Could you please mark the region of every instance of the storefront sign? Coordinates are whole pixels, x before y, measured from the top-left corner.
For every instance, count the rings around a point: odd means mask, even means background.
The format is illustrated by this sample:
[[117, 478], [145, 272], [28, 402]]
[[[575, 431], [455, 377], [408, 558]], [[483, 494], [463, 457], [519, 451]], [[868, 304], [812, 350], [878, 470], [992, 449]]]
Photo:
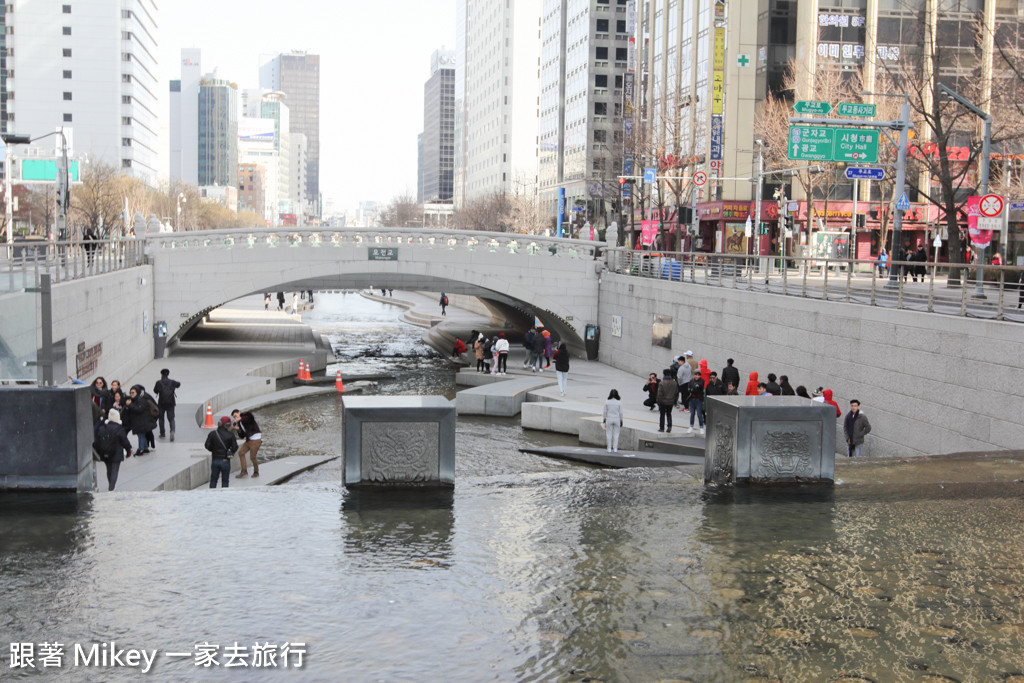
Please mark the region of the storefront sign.
[[723, 116], [719, 114], [711, 116], [711, 137], [710, 158], [713, 160], [721, 160], [723, 157]]

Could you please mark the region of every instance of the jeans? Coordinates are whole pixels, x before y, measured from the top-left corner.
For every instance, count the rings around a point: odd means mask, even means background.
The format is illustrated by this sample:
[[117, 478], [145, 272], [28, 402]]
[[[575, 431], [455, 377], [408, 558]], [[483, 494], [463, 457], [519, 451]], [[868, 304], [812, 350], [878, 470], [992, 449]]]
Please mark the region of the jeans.
[[620, 434], [621, 426], [617, 421], [606, 425], [606, 435], [607, 449], [609, 452], [618, 450], [618, 445]]
[[558, 382], [560, 393], [564, 394], [566, 387], [568, 371], [557, 371], [556, 369], [556, 374]]
[[146, 437], [146, 433], [137, 433], [138, 446], [137, 453], [140, 453], [148, 448], [149, 444]]
[[665, 430], [667, 422], [667, 430], [671, 432], [672, 422], [672, 411], [674, 406], [670, 404], [671, 405], [658, 404], [660, 413], [659, 424], [659, 431]]
[[541, 370], [543, 367], [543, 362], [544, 358], [542, 352], [533, 352], [531, 358], [531, 365], [535, 367], [537, 370]]
[[165, 436], [165, 414], [171, 433], [175, 433], [175, 405], [170, 405], [160, 404], [158, 417], [159, 431], [161, 437]]
[[693, 427], [694, 423], [695, 413], [699, 421], [699, 425], [702, 429], [704, 426], [703, 401], [702, 399], [691, 398], [689, 402], [690, 418], [690, 427]]
[[848, 457], [861, 457], [863, 448], [863, 443], [855, 445], [851, 443], [848, 443]]
[[216, 488], [218, 476], [220, 476], [222, 489], [229, 487], [230, 461], [228, 458], [220, 458], [214, 457], [211, 462], [211, 469], [210, 488]]

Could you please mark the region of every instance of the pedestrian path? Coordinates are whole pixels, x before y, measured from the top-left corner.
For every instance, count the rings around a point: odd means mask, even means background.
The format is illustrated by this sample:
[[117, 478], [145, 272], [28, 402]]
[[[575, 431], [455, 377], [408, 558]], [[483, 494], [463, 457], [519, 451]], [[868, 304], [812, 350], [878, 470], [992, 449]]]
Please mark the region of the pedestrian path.
[[[172, 348], [169, 357], [153, 360], [134, 376], [121, 381], [126, 388], [139, 383], [150, 392], [164, 367], [169, 369], [171, 378], [181, 382], [177, 395], [175, 440], [158, 438], [156, 448], [146, 455], [129, 458], [121, 466], [116, 491], [178, 490], [195, 488], [209, 483], [209, 455], [203, 445], [209, 431], [201, 428], [207, 402], [212, 404], [215, 421], [232, 409], [253, 410], [274, 403], [334, 392], [334, 387], [298, 387], [276, 392], [277, 376], [292, 373], [299, 359], [312, 360], [319, 349], [314, 332], [296, 316], [284, 312], [264, 311], [262, 296], [258, 295], [237, 300], [210, 313], [208, 322], [201, 323], [186, 340]], [[271, 484], [317, 463], [289, 456], [287, 461], [262, 471], [256, 485]], [[98, 491], [107, 491], [103, 468], [101, 464], [97, 467]], [[261, 451], [261, 455], [273, 457], [283, 455]], [[236, 457], [231, 464], [237, 470], [238, 462]], [[130, 436], [134, 447], [138, 439]]]

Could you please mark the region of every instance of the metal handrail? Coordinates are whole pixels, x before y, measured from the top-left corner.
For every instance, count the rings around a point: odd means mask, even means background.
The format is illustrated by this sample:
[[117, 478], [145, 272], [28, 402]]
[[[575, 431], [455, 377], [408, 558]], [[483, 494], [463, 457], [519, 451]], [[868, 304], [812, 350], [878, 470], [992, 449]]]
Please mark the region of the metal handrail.
[[[812, 256], [767, 256], [697, 252], [638, 251], [625, 248], [609, 248], [604, 251], [608, 271], [631, 276], [789, 296], [961, 316], [1024, 322], [1024, 283], [1020, 266], [983, 266], [910, 261], [891, 261], [882, 266], [876, 259], [853, 259]], [[984, 280], [985, 299], [974, 298], [973, 294], [979, 270]], [[951, 283], [949, 276], [957, 270], [961, 276], [959, 287]], [[791, 286], [794, 281], [800, 281], [800, 287]], [[892, 277], [894, 267], [899, 275]]]
[[146, 240], [142, 238], [125, 238], [123, 239], [44, 241], [17, 242], [0, 251], [0, 292], [33, 288], [38, 286], [40, 273], [49, 273], [53, 284], [104, 274], [142, 265], [146, 262]]

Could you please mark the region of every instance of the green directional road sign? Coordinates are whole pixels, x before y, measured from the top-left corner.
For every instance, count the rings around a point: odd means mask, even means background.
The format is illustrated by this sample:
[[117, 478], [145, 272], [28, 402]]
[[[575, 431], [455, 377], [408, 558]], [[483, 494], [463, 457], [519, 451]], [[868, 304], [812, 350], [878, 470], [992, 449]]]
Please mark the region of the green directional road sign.
[[790, 125], [789, 130], [789, 141], [787, 151], [788, 158], [794, 160], [828, 161], [832, 160], [833, 152], [834, 134], [835, 128], [823, 126], [802, 126]]
[[837, 105], [835, 113], [839, 116], [847, 117], [874, 118], [876, 115], [876, 104], [851, 103], [843, 102]]
[[878, 145], [879, 131], [875, 129], [847, 128], [834, 128], [834, 135], [833, 156], [831, 160], [850, 163], [876, 163], [878, 156]]
[[822, 101], [797, 101], [794, 105], [794, 110], [799, 113], [806, 114], [826, 115], [831, 112], [832, 108], [830, 103]]

